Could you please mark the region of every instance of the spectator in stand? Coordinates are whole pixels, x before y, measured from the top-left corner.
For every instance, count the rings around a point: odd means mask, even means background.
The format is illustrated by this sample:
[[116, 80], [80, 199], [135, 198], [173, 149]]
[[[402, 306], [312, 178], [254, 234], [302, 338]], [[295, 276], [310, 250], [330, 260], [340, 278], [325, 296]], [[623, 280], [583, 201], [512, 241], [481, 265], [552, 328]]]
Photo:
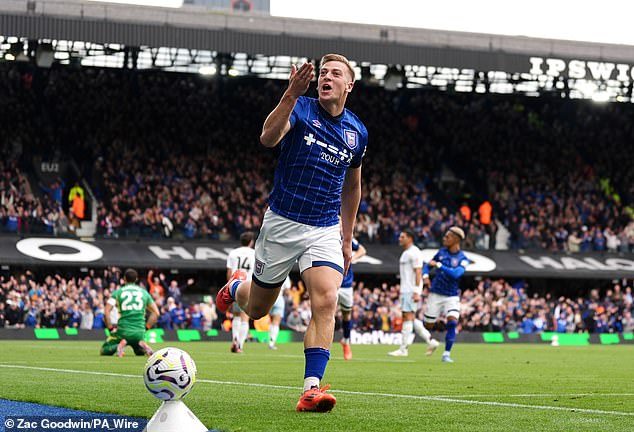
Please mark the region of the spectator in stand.
[[85, 330], [92, 329], [95, 321], [95, 316], [91, 307], [87, 299], [82, 300], [81, 317], [79, 328]]
[[14, 299], [15, 300], [8, 300], [7, 303], [8, 308], [5, 308], [4, 318], [5, 320], [5, 326], [9, 328], [24, 328], [24, 324], [23, 311], [18, 300]]
[[155, 301], [162, 301], [165, 297], [165, 290], [160, 280], [166, 278], [162, 272], [159, 276], [155, 275], [154, 270], [149, 270], [147, 277], [148, 287], [148, 291]]
[[160, 315], [157, 321], [157, 326], [160, 328], [164, 329], [169, 330], [173, 329], [172, 316], [167, 306], [163, 305], [160, 310]]
[[462, 216], [467, 223], [471, 222], [471, 209], [468, 205], [467, 203], [463, 203], [460, 208], [459, 211]]
[[48, 306], [41, 311], [40, 319], [40, 323], [43, 328], [53, 328], [57, 327], [57, 311], [55, 307], [54, 303], [49, 303]]
[[24, 319], [24, 323], [25, 327], [36, 328], [40, 328], [39, 321], [39, 315], [37, 306], [33, 305], [25, 309], [26, 313]]
[[582, 243], [582, 239], [578, 237], [578, 234], [576, 230], [575, 230], [568, 236], [567, 241], [567, 250], [572, 253], [578, 253], [580, 250], [580, 244]]
[[190, 321], [188, 328], [194, 329], [203, 330], [204, 324], [204, 316], [200, 308], [200, 304], [193, 304], [189, 313]]
[[619, 238], [610, 227], [607, 227], [603, 234], [606, 241], [606, 247], [608, 251], [614, 253], [618, 251], [621, 242]]
[[177, 302], [174, 308], [170, 312], [171, 321], [174, 329], [185, 329], [187, 326], [187, 318], [185, 309], [183, 307], [182, 303]]
[[85, 201], [85, 195], [84, 190], [80, 185], [78, 181], [76, 181], [73, 186], [70, 190], [68, 196], [68, 204], [72, 207], [74, 200], [77, 195], [79, 195], [82, 200]]
[[216, 312], [215, 305], [211, 296], [204, 296], [203, 301], [200, 305], [201, 311], [203, 315], [203, 330], [207, 331], [213, 328], [216, 321], [218, 317]]
[[101, 329], [105, 328], [104, 310], [104, 306], [102, 301], [97, 301], [95, 306], [94, 308], [94, 312], [93, 329]]
[[65, 186], [65, 182], [60, 178], [58, 176], [58, 179], [53, 181], [48, 187], [41, 183], [40, 184], [40, 188], [49, 195], [50, 198], [57, 208], [61, 208], [63, 199], [62, 200], [63, 194], [63, 190]]
[[622, 324], [624, 333], [630, 333], [634, 332], [634, 316], [633, 318], [632, 313], [630, 310], [626, 310], [623, 315]]
[[297, 308], [293, 308], [289, 314], [286, 321], [287, 326], [295, 331], [300, 332], [305, 332], [306, 326], [303, 321]]
[[85, 206], [84, 199], [80, 193], [76, 193], [76, 194], [73, 199], [72, 204], [72, 211], [76, 218], [80, 221], [84, 219], [85, 215]]

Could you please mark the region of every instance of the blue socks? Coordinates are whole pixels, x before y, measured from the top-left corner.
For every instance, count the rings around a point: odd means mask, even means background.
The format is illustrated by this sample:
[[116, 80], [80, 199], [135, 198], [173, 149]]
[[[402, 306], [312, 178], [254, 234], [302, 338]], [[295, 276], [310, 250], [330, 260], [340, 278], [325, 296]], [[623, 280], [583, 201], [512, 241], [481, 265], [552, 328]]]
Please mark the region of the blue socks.
[[235, 293], [237, 289], [237, 288], [241, 282], [240, 280], [235, 280], [231, 285], [230, 290], [230, 294], [233, 299], [235, 299]]
[[353, 321], [349, 320], [347, 321], [342, 321], [342, 324], [343, 336], [345, 339], [349, 339], [351, 334], [352, 322]]
[[446, 324], [446, 328], [447, 330], [445, 338], [445, 351], [447, 352], [451, 351], [454, 341], [455, 343], [456, 335], [456, 330], [457, 322], [453, 320], [448, 320]]
[[305, 356], [305, 371], [304, 378], [311, 377], [315, 377], [321, 380], [325, 372], [326, 367], [329, 360], [330, 354], [329, 350], [322, 348], [307, 348], [304, 350]]

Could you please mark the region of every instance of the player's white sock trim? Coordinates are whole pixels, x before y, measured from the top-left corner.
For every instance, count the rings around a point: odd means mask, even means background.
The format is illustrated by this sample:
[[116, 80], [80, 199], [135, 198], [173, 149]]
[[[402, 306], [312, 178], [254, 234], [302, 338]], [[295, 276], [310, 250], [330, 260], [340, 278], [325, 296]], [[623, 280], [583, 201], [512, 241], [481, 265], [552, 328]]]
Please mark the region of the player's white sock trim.
[[304, 380], [304, 391], [311, 389], [313, 387], [319, 387], [320, 382], [319, 378], [315, 377], [306, 377]]

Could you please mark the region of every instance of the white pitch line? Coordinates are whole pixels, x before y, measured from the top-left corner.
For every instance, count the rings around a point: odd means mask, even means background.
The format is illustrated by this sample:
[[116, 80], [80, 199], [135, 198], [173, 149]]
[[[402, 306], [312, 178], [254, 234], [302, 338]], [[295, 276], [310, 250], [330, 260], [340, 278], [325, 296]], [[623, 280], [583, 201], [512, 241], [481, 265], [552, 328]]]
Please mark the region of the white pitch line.
[[[427, 396], [369, 392], [365, 392], [341, 390], [331, 390], [331, 392], [345, 394], [365, 396], [371, 396], [406, 399], [434, 401], [464, 404], [483, 405], [498, 407], [506, 407], [571, 412], [607, 415], [628, 416], [634, 416], [634, 412], [625, 412], [600, 410], [568, 407], [562, 407], [498, 402], [478, 401], [473, 400], [457, 399], [453, 397], [437, 396]], [[23, 369], [45, 371], [119, 377], [141, 379], [141, 376], [137, 375], [90, 371], [36, 367], [15, 365], [0, 364], [0, 368]], [[252, 387], [282, 389], [295, 390], [299, 390], [301, 387], [252, 383], [219, 381], [215, 380], [201, 380], [196, 381], [206, 383], [222, 385], [232, 385]], [[482, 395], [482, 397], [489, 397], [495, 395]], [[563, 395], [555, 395], [559, 397], [566, 397]], [[599, 396], [596, 394], [588, 394], [594, 396]], [[498, 397], [503, 397], [507, 395], [501, 395]]]
[[447, 398], [452, 398], [458, 396], [462, 398], [475, 398], [498, 397], [593, 397], [634, 397], [634, 393], [573, 393], [567, 394], [563, 394], [481, 394], [447, 395], [438, 395], [434, 397]]
[[448, 402], [466, 404], [483, 405], [505, 407], [524, 408], [545, 410], [588, 413], [597, 414], [627, 416], [634, 416], [634, 412], [626, 412], [610, 411], [589, 409], [569, 407], [562, 407], [538, 405], [532, 405], [512, 403], [479, 401], [433, 396], [424, 396], [380, 393], [368, 392], [361, 392], [341, 390], [330, 390], [334, 392], [357, 395], [372, 396], [389, 397], [411, 399], [433, 401]]

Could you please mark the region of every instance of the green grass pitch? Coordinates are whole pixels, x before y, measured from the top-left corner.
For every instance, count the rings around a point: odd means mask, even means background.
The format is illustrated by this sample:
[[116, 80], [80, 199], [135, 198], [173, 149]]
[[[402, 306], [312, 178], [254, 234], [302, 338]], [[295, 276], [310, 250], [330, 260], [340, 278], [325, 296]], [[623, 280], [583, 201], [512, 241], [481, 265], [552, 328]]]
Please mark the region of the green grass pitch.
[[[243, 354], [230, 354], [228, 342], [169, 343], [189, 352], [197, 364], [199, 381], [184, 401], [208, 428], [226, 431], [503, 431], [634, 431], [634, 346], [553, 347], [549, 345], [491, 344], [457, 344], [454, 350], [455, 364], [440, 363], [440, 352], [425, 358], [423, 344], [414, 344], [408, 358], [391, 358], [385, 354], [395, 346], [353, 345], [354, 360], [344, 362], [339, 344], [333, 344], [333, 353], [323, 383], [330, 383], [338, 404], [329, 414], [295, 413], [303, 375], [303, 349], [298, 343], [280, 345], [278, 351], [269, 351], [264, 344], [248, 343]], [[41, 403], [72, 408], [150, 418], [160, 403], [146, 391], [142, 378], [145, 357], [135, 357], [129, 348], [124, 358], [98, 356], [99, 342], [27, 341], [0, 341], [0, 398]]]

